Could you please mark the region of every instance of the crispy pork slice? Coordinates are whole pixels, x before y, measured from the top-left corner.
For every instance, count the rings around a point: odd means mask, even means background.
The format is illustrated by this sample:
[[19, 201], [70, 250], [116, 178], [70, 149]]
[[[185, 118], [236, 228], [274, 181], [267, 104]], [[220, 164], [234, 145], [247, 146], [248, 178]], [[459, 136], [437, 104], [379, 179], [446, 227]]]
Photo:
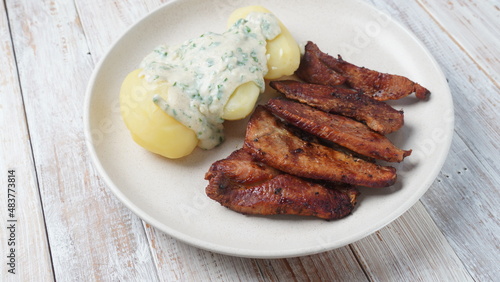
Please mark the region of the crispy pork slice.
[[396, 100], [414, 93], [418, 99], [427, 99], [430, 94], [429, 90], [403, 76], [385, 73], [380, 72], [363, 67], [357, 66], [348, 62], [344, 61], [340, 55], [336, 58], [325, 53], [320, 50], [317, 45], [309, 41], [306, 45], [305, 50], [316, 54], [323, 63], [336, 72], [346, 78], [346, 84], [355, 89], [361, 91], [365, 94], [377, 100], [383, 101], [388, 100]]
[[411, 154], [411, 150], [406, 151], [398, 148], [386, 137], [369, 129], [366, 125], [349, 118], [343, 116], [327, 113], [304, 104], [281, 98], [276, 98], [268, 101], [266, 106], [270, 111], [290, 124], [295, 126], [309, 133], [342, 146], [359, 154], [372, 158], [383, 160], [390, 162], [401, 162], [407, 156]]
[[288, 98], [298, 101], [327, 112], [343, 115], [365, 123], [368, 127], [377, 132], [384, 135], [396, 131], [402, 127], [404, 123], [404, 116], [403, 111], [396, 110], [389, 105], [383, 102], [375, 100], [356, 91], [337, 87], [306, 83], [290, 80], [283, 81], [274, 81], [270, 82], [270, 86], [283, 94]]
[[396, 182], [396, 169], [388, 166], [381, 166], [346, 154], [320, 144], [304, 141], [287, 130], [283, 123], [262, 106], [258, 106], [250, 119], [247, 129], [245, 140], [245, 145], [258, 160], [272, 167], [278, 168], [287, 173], [301, 177], [335, 182], [339, 182], [370, 187], [388, 187]]
[[211, 166], [205, 177], [210, 182], [206, 188], [206, 194], [212, 199], [224, 206], [239, 213], [257, 215], [265, 215], [286, 214], [304, 216], [312, 216], [329, 220], [342, 218], [350, 214], [354, 208], [359, 193], [353, 186], [340, 186], [336, 189], [324, 185], [311, 182], [279, 171], [255, 160], [253, 156], [245, 149], [239, 149], [231, 154], [228, 158], [217, 161]]
[[326, 65], [319, 59], [319, 53], [307, 49], [310, 48], [315, 48], [309, 44], [305, 46], [305, 52], [301, 59], [299, 67], [295, 73], [298, 77], [307, 82], [325, 85], [339, 85], [343, 84], [346, 80], [346, 78], [335, 71], [331, 69]]

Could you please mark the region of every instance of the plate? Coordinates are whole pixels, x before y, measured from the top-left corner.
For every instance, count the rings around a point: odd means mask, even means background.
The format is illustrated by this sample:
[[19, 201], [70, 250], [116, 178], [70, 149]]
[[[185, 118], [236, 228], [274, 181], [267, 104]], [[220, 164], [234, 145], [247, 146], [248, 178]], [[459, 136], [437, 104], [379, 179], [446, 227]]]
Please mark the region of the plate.
[[345, 60], [380, 71], [404, 75], [428, 88], [432, 93], [430, 100], [421, 102], [410, 96], [390, 104], [405, 111], [405, 127], [388, 137], [399, 147], [413, 150], [413, 154], [403, 162], [395, 165], [398, 170], [398, 181], [394, 186], [382, 189], [362, 189], [359, 204], [352, 215], [340, 220], [332, 221], [291, 216], [247, 216], [228, 210], [206, 196], [204, 190], [207, 184], [203, 176], [214, 161], [225, 157], [242, 145], [246, 121], [225, 123], [227, 139], [223, 145], [211, 151], [196, 150], [193, 154], [180, 160], [170, 160], [151, 154], [134, 143], [120, 116], [118, 98], [120, 85], [127, 73], [137, 68], [143, 57], [160, 44], [177, 44], [208, 31], [223, 32], [229, 15], [236, 8], [248, 5], [241, 1], [207, 1], [187, 0], [173, 2], [158, 8], [127, 30], [108, 51], [96, 68], [89, 82], [84, 109], [85, 138], [95, 166], [108, 186], [118, 199], [144, 220], [164, 232], [185, 243], [214, 252], [236, 256], [258, 258], [280, 258], [307, 255], [334, 249], [354, 242], [380, 229], [401, 215], [417, 202], [433, 182], [445, 161], [453, 133], [453, 103], [445, 77], [433, 57], [415, 36], [385, 14], [363, 2], [322, 0], [308, 1], [255, 1], [254, 4], [265, 6], [281, 19], [299, 42], [313, 41], [324, 51], [334, 55], [341, 54]]

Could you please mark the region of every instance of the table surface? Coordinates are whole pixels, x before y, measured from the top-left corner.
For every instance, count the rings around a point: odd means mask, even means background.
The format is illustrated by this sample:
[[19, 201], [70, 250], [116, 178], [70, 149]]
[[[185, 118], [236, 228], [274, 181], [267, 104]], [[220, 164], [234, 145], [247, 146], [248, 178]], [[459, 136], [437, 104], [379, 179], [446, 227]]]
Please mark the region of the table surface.
[[[2, 281], [78, 281], [107, 280], [158, 281], [185, 280], [236, 280], [419, 281], [493, 281], [500, 277], [499, 207], [500, 167], [499, 149], [500, 131], [500, 4], [497, 0], [405, 1], [372, 0], [365, 1], [389, 15], [415, 34], [436, 58], [448, 80], [453, 97], [455, 110], [455, 131], [449, 155], [440, 173], [426, 194], [413, 207], [392, 223], [364, 239], [341, 248], [310, 256], [281, 259], [255, 259], [226, 256], [199, 249], [182, 243], [144, 222], [118, 201], [106, 186], [91, 162], [84, 139], [82, 109], [85, 90], [93, 69], [113, 42], [131, 25], [152, 10], [169, 1], [151, 0], [83, 0], [63, 1], [5, 0], [0, 6], [0, 157], [2, 225], [0, 239]], [[10, 170], [15, 170], [15, 210], [10, 209], [7, 199]], [[16, 275], [9, 273], [9, 256], [14, 246]], [[9, 214], [13, 210], [16, 222], [9, 222]], [[10, 223], [15, 225], [15, 230], [9, 230]]]

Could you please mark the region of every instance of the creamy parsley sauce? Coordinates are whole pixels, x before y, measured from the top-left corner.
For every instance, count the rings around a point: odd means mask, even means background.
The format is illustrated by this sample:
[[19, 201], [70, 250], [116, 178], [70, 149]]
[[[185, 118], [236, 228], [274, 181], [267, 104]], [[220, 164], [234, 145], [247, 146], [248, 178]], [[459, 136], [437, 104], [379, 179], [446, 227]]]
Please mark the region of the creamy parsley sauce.
[[204, 149], [210, 149], [221, 143], [224, 139], [222, 114], [225, 106], [231, 95], [237, 87], [252, 80], [263, 93], [265, 85], [263, 77], [268, 73], [266, 53], [266, 41], [274, 38], [281, 32], [278, 21], [272, 14], [255, 12], [250, 14], [244, 19], [238, 20], [232, 27], [222, 34], [209, 32], [188, 41], [178, 46], [159, 46], [141, 62], [142, 74], [149, 81], [167, 82], [170, 86], [166, 100], [156, 95], [153, 101], [165, 112], [195, 132], [199, 141], [198, 146]]

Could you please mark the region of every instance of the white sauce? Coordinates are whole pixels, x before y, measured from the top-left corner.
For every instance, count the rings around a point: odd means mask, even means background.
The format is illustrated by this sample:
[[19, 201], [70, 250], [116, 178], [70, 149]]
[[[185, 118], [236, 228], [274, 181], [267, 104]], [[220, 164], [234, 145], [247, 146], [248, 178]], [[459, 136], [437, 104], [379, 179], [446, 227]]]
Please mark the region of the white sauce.
[[223, 34], [209, 32], [188, 41], [178, 46], [159, 46], [141, 62], [143, 70], [141, 75], [145, 75], [148, 81], [165, 81], [170, 85], [167, 100], [162, 99], [159, 95], [155, 95], [154, 102], [168, 114], [195, 132], [199, 141], [199, 148], [210, 149], [221, 143], [224, 139], [222, 117], [224, 107], [231, 95], [237, 87], [247, 82], [253, 81], [263, 92], [265, 86], [264, 77], [268, 71], [266, 53], [266, 41], [274, 38], [281, 32], [278, 21], [271, 13], [249, 13], [245, 19], [241, 19]]

